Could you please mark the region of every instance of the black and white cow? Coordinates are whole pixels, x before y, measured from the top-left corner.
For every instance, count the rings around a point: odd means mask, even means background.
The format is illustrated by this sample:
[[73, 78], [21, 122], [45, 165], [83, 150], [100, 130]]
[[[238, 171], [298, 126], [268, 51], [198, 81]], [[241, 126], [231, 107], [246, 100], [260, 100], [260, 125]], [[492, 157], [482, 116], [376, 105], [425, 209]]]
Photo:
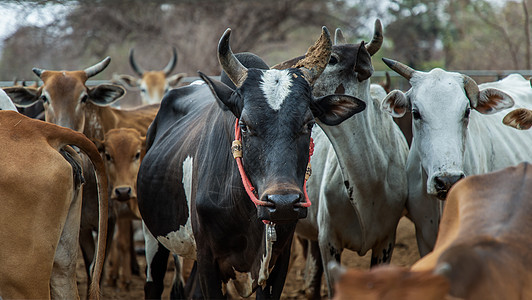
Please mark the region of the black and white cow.
[[[197, 273], [203, 296], [208, 299], [225, 297], [224, 285], [231, 279], [241, 296], [247, 297], [257, 290], [257, 298], [279, 298], [286, 278], [291, 243], [297, 220], [306, 216], [305, 198], [303, 189], [307, 164], [309, 160], [310, 133], [316, 118], [329, 125], [336, 125], [365, 108], [365, 104], [353, 96], [335, 95], [313, 98], [311, 86], [324, 69], [330, 57], [331, 43], [328, 31], [324, 28], [321, 37], [296, 67], [286, 70], [264, 70], [244, 67], [233, 54], [229, 46], [230, 29], [223, 34], [218, 47], [218, 58], [223, 69], [236, 86], [235, 90], [200, 73], [207, 85], [192, 85], [170, 91], [163, 99], [159, 113], [149, 130], [147, 138], [147, 153], [141, 165], [138, 177], [138, 198], [145, 229], [148, 266], [145, 290], [147, 298], [160, 297], [163, 287], [161, 266], [166, 263], [169, 250], [180, 256], [197, 259]], [[256, 206], [244, 188], [237, 164], [231, 154], [231, 142], [235, 139], [234, 132], [242, 135], [242, 169], [255, 189]], [[238, 123], [240, 131], [234, 129]]]

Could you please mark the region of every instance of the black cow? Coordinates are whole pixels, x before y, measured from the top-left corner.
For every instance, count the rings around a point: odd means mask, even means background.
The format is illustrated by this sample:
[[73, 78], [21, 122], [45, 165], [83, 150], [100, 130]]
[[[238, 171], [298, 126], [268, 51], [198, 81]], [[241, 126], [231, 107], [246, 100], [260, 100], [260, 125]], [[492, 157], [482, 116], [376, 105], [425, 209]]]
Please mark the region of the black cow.
[[[179, 255], [197, 260], [197, 273], [203, 298], [224, 298], [224, 284], [231, 280], [242, 297], [250, 296], [256, 289], [258, 298], [280, 298], [287, 271], [291, 243], [297, 219], [307, 216], [303, 188], [309, 155], [310, 135], [315, 117], [325, 124], [336, 125], [365, 108], [364, 102], [351, 96], [335, 95], [312, 98], [311, 85], [324, 69], [330, 57], [331, 43], [328, 31], [323, 27], [322, 36], [295, 68], [284, 70], [266, 70], [244, 67], [233, 54], [229, 46], [230, 29], [223, 34], [218, 47], [218, 57], [223, 69], [237, 88], [233, 89], [200, 73], [206, 85], [193, 85], [171, 91], [164, 97], [159, 112], [147, 134], [147, 153], [141, 165], [138, 176], [138, 200], [145, 227], [148, 272], [145, 290], [147, 298], [160, 297], [163, 287], [164, 268], [168, 255], [168, 249]], [[236, 163], [231, 153], [236, 123], [241, 127], [243, 170], [256, 190], [257, 207], [246, 192]]]

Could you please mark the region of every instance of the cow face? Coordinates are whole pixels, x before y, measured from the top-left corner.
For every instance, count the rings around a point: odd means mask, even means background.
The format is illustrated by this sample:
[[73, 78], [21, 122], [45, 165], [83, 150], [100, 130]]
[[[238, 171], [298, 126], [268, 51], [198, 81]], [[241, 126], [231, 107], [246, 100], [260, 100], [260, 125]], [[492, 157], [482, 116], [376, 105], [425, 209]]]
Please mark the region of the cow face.
[[335, 125], [365, 108], [364, 102], [353, 97], [340, 95], [334, 95], [313, 99], [311, 91], [311, 84], [324, 68], [330, 52], [325, 50], [325, 54], [314, 53], [317, 57], [326, 56], [320, 59], [320, 64], [299, 69], [273, 70], [247, 69], [235, 58], [227, 44], [230, 31], [226, 31], [219, 44], [219, 58], [224, 70], [236, 86], [236, 91], [220, 82], [214, 82], [200, 72], [200, 75], [208, 84], [222, 109], [229, 110], [238, 118], [242, 136], [243, 162], [245, 172], [257, 190], [259, 200], [269, 203], [269, 207], [259, 207], [259, 218], [277, 222], [293, 221], [306, 215], [306, 208], [300, 207], [304, 199], [302, 188], [309, 156], [310, 135], [315, 116], [328, 125]]
[[427, 193], [444, 200], [448, 191], [452, 185], [465, 176], [463, 169], [465, 145], [469, 120], [472, 110], [485, 114], [491, 114], [514, 105], [510, 96], [499, 90], [490, 88], [479, 91], [478, 87], [472, 79], [459, 73], [447, 72], [441, 69], [435, 69], [427, 73], [416, 71], [400, 63], [384, 58], [386, 64], [409, 80], [412, 87], [406, 94], [396, 90], [391, 92], [382, 102], [382, 108], [395, 117], [401, 117], [408, 111], [412, 111], [413, 133], [412, 147], [419, 154], [422, 166], [428, 177], [427, 186]]
[[106, 133], [104, 141], [95, 141], [96, 144], [105, 162], [110, 186], [110, 198], [119, 202], [125, 202], [131, 211], [140, 217], [138, 211], [136, 187], [137, 176], [141, 161], [145, 153], [145, 137], [142, 137], [137, 130], [129, 128], [111, 129]]
[[50, 71], [34, 68], [33, 72], [43, 80], [43, 84], [39, 89], [24, 87], [17, 87], [5, 89], [17, 106], [24, 107], [30, 106], [40, 100], [44, 102], [45, 116], [46, 121], [78, 131], [83, 132], [85, 125], [85, 114], [87, 105], [93, 105], [104, 106], [109, 105], [121, 97], [125, 92], [122, 87], [111, 85], [100, 85], [89, 89], [85, 84], [88, 78], [95, 75], [103, 70], [110, 62], [109, 56], [101, 62], [93, 66], [81, 71]]
[[118, 75], [113, 79], [128, 88], [140, 90], [142, 100], [143, 104], [148, 104], [159, 103], [168, 90], [173, 87], [176, 87], [181, 80], [186, 76], [186, 73], [181, 73], [170, 76], [170, 74], [177, 64], [177, 52], [175, 48], [173, 48], [173, 55], [171, 59], [163, 70], [153, 71], [146, 71], [137, 64], [134, 58], [134, 51], [132, 48], [130, 51], [129, 61], [132, 68], [140, 78], [127, 75]]

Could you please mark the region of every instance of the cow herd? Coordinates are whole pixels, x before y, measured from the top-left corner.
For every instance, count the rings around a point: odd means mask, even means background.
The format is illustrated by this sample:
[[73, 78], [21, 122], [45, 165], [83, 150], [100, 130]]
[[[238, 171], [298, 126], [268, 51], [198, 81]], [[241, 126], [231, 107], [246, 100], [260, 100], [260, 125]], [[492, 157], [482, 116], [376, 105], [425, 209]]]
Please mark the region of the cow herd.
[[[164, 70], [148, 72], [136, 64], [132, 49], [128, 60], [139, 78], [125, 75], [115, 76], [113, 81], [141, 91], [143, 105], [128, 109], [110, 107], [126, 93], [122, 86], [110, 84], [87, 87], [87, 79], [103, 71], [111, 61], [109, 57], [86, 69], [73, 71], [32, 70], [43, 81], [40, 87], [13, 86], [0, 90], [0, 158], [0, 298], [79, 298], [75, 270], [80, 247], [89, 281], [88, 295], [98, 300], [105, 259], [109, 260], [108, 283], [128, 288], [134, 272], [145, 272], [145, 299], [162, 298], [169, 255], [174, 255], [175, 274], [170, 298], [226, 299], [230, 288], [241, 297], [280, 299], [292, 256], [291, 251], [295, 237], [304, 244], [306, 263], [304, 288], [309, 299], [320, 299], [323, 274], [329, 298], [346, 299], [532, 299], [532, 275], [530, 263], [532, 240], [527, 234], [532, 210], [532, 172], [530, 168], [532, 132], [532, 90], [529, 81], [516, 73], [496, 82], [478, 84], [466, 75], [438, 68], [423, 73], [395, 60], [383, 58], [385, 64], [412, 84], [408, 91], [394, 90], [388, 93], [379, 85], [369, 83], [373, 72], [372, 58], [384, 42], [380, 20], [375, 21], [373, 40], [349, 45], [338, 28], [332, 40], [326, 27], [307, 53], [270, 67], [254, 53], [233, 53], [230, 46], [231, 29], [225, 30], [218, 44], [217, 55], [222, 71], [220, 82], [200, 72], [201, 80], [185, 86], [176, 87], [185, 74], [170, 75], [177, 63], [176, 49]], [[414, 222], [420, 260], [410, 268], [390, 267], [398, 223], [404, 215]], [[371, 270], [349, 270], [339, 265], [344, 248], [364, 255], [371, 250]], [[134, 220], [142, 220], [147, 270], [138, 270], [133, 240]], [[410, 147], [394, 118], [412, 114], [412, 139]], [[15, 111], [39, 103], [43, 106], [45, 121], [35, 120]]]

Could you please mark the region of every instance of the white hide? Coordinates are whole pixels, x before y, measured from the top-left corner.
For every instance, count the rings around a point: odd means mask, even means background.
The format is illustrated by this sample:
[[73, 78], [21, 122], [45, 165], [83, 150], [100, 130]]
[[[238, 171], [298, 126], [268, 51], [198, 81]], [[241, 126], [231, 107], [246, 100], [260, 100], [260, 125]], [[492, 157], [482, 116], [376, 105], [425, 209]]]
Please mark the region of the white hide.
[[263, 93], [269, 106], [274, 110], [278, 111], [284, 101], [288, 96], [291, 90], [292, 83], [292, 79], [289, 74], [288, 70], [269, 70], [264, 72], [262, 78], [262, 82], [260, 86]]
[[147, 265], [146, 276], [146, 282], [153, 282], [153, 280], [150, 267], [156, 253], [158, 249], [158, 243], [157, 241], [146, 226], [144, 222], [142, 222], [143, 233], [145, 241], [146, 261]]
[[493, 114], [482, 114], [471, 108], [469, 123], [463, 121], [464, 112], [470, 104], [464, 92], [461, 74], [436, 69], [429, 72], [417, 72], [410, 80], [412, 87], [406, 94], [413, 110], [417, 109], [421, 113], [422, 120], [413, 120], [413, 140], [407, 163], [409, 194], [408, 206], [410, 214], [416, 226], [419, 250], [423, 256], [430, 251], [435, 244], [442, 202], [430, 194], [434, 189], [432, 183], [435, 175], [463, 172], [466, 176], [491, 172], [526, 161], [532, 161], [532, 152], [528, 149], [532, 143], [532, 131], [518, 131], [502, 124], [502, 120], [509, 111], [522, 107], [532, 108], [532, 91], [529, 81], [516, 74], [511, 75], [500, 81], [478, 85], [481, 91], [487, 88], [496, 88], [510, 95], [516, 104], [512, 107]]
[[[408, 148], [405, 138], [398, 127], [393, 121], [392, 117], [380, 110], [380, 98], [375, 99], [370, 96], [370, 80], [359, 82], [352, 78], [342, 83], [346, 94], [358, 97], [366, 103], [366, 109], [336, 126], [329, 126], [319, 123], [320, 127], [315, 126], [312, 134], [315, 144], [315, 151], [311, 161], [313, 173], [307, 184], [308, 193], [312, 202], [306, 219], [299, 220], [296, 231], [299, 235], [312, 240], [318, 239], [330, 298], [333, 287], [326, 265], [335, 258], [331, 253], [331, 246], [340, 253], [346, 248], [364, 255], [369, 249], [377, 257], [395, 243], [395, 231], [404, 209], [407, 196], [407, 187], [405, 167]], [[328, 65], [315, 86], [319, 86], [321, 77], [333, 76], [338, 70], [335, 66]], [[373, 86], [375, 96], [382, 97], [386, 94]], [[314, 96], [321, 96], [334, 93], [335, 87]]]
[[10, 98], [5, 92], [3, 89], [0, 89], [0, 110], [7, 110], [18, 111], [16, 107]]
[[188, 206], [188, 218], [185, 226], [180, 226], [179, 230], [171, 232], [164, 237], [158, 235], [157, 240], [172, 252], [182, 257], [189, 259], [196, 260], [196, 244], [191, 225], [191, 199], [192, 183], [193, 161], [192, 157], [188, 156], [183, 163], [183, 177], [182, 181]]

